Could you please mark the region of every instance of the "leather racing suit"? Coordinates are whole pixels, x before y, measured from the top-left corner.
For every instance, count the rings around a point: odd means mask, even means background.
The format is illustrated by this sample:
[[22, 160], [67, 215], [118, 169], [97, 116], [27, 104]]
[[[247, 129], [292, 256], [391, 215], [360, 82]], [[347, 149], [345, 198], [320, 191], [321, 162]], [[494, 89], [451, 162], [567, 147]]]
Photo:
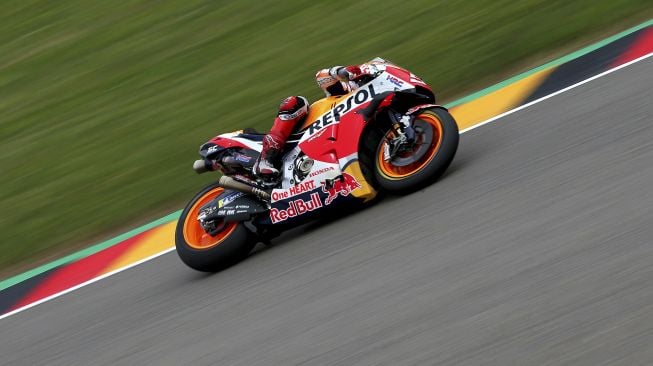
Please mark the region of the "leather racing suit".
[[[296, 126], [303, 121], [308, 113], [309, 103], [304, 96], [290, 96], [282, 101], [272, 127], [263, 139], [262, 151], [254, 166], [254, 173], [265, 180], [271, 181], [277, 179], [280, 175], [279, 169], [281, 154], [288, 138]], [[322, 69], [316, 73], [316, 80], [319, 87], [323, 90], [327, 97], [347, 94], [358, 87], [355, 80], [374, 71], [374, 66], [364, 64], [344, 67], [340, 66], [335, 66], [328, 69]]]

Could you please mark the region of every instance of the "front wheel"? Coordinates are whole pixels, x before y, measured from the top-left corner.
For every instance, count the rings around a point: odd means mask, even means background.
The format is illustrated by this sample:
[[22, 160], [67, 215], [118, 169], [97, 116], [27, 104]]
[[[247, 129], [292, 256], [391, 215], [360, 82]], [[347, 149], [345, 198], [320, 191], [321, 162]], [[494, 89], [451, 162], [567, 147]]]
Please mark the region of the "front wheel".
[[175, 242], [178, 255], [184, 263], [195, 270], [207, 272], [215, 272], [238, 262], [245, 258], [254, 246], [250, 231], [239, 222], [216, 222], [215, 227], [221, 229], [213, 235], [208, 234], [200, 224], [198, 220], [199, 211], [201, 207], [222, 194], [225, 190], [216, 183], [213, 183], [203, 189], [187, 204], [178, 221], [175, 234]]
[[459, 139], [459, 132], [456, 122], [446, 109], [436, 107], [419, 111], [412, 123], [416, 133], [416, 140], [410, 149], [401, 152], [389, 159], [387, 155], [389, 141], [395, 136], [393, 130], [389, 130], [378, 144], [375, 156], [375, 180], [381, 188], [391, 193], [402, 194], [413, 192], [433, 182], [443, 174], [451, 163], [457, 150]]

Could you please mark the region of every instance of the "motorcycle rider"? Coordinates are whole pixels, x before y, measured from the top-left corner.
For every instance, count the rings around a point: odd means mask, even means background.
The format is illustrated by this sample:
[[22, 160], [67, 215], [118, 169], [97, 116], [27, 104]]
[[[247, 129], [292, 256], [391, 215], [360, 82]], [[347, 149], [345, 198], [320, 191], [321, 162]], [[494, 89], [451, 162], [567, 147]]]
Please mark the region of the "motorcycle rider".
[[[279, 169], [281, 154], [288, 138], [294, 129], [308, 115], [309, 102], [304, 96], [290, 96], [282, 101], [272, 127], [263, 139], [262, 151], [254, 166], [254, 174], [266, 181], [273, 181], [280, 177]], [[338, 96], [346, 94], [359, 87], [356, 80], [365, 75], [371, 75], [377, 70], [373, 65], [363, 64], [362, 65], [336, 66], [318, 71], [315, 76], [318, 85], [327, 96]]]

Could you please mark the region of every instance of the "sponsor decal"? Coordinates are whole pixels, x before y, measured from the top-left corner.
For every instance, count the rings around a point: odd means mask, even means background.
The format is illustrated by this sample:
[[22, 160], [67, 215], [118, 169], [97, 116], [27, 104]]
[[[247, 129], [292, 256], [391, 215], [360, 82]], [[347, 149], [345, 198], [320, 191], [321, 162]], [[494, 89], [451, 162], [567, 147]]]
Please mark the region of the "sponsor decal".
[[236, 160], [239, 161], [246, 163], [250, 162], [251, 158], [250, 156], [240, 154], [236, 154], [235, 157]]
[[289, 219], [323, 207], [323, 205], [320, 199], [318, 192], [310, 194], [310, 200], [306, 201], [299, 199], [291, 201], [288, 208], [280, 210], [281, 209], [272, 208], [270, 211], [270, 216], [272, 223], [276, 223], [284, 221]]
[[212, 205], [203, 209], [198, 216], [199, 221], [203, 221], [209, 218], [223, 217], [233, 215], [239, 214], [248, 213], [250, 206], [248, 205], [238, 205], [227, 207], [223, 207], [219, 208], [214, 205]]
[[326, 113], [319, 119], [310, 124], [308, 128], [308, 133], [310, 136], [331, 124], [340, 120], [340, 116], [348, 112], [353, 108], [367, 102], [376, 96], [373, 85], [371, 84], [366, 88], [361, 88], [341, 102], [339, 103], [332, 109]]
[[390, 75], [387, 75], [386, 80], [398, 87], [400, 88], [403, 87], [404, 82], [398, 78], [394, 76]]
[[219, 147], [217, 145], [213, 145], [208, 148], [207, 153], [210, 154], [219, 150], [218, 149]]
[[343, 197], [347, 196], [356, 189], [361, 188], [361, 185], [356, 180], [353, 176], [347, 173], [343, 173], [341, 177], [332, 180], [328, 180], [322, 183], [322, 191], [327, 193], [327, 197], [324, 202], [327, 205], [331, 204], [332, 201], [338, 197], [338, 195]]
[[314, 181], [307, 181], [290, 187], [288, 189], [280, 190], [273, 190], [271, 197], [272, 202], [274, 202], [285, 199], [289, 198], [302, 193], [311, 191], [317, 188]]
[[218, 208], [222, 208], [223, 206], [227, 205], [235, 200], [240, 197], [246, 195], [243, 193], [239, 192], [235, 192], [223, 198], [218, 201]]
[[234, 209], [228, 208], [230, 209], [221, 209], [216, 212], [217, 217], [222, 217], [235, 215], [240, 214], [245, 214], [249, 212], [247, 209]]
[[328, 167], [320, 169], [319, 169], [311, 173], [310, 173], [308, 177], [313, 177], [317, 175], [325, 173], [329, 171], [333, 171], [336, 169], [333, 167]]

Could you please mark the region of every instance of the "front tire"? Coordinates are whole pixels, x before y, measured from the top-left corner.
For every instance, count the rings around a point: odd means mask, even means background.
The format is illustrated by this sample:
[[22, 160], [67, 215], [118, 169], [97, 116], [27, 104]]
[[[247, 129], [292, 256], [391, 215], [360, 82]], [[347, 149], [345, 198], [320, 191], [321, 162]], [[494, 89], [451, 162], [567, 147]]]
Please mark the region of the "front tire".
[[439, 107], [433, 107], [419, 112], [415, 117], [413, 124], [416, 131], [417, 141], [413, 150], [399, 154], [388, 161], [384, 159], [384, 151], [387, 139], [392, 137], [393, 131], [389, 130], [377, 145], [374, 161], [374, 176], [376, 181], [381, 188], [391, 193], [400, 194], [410, 193], [429, 185], [442, 176], [451, 163], [456, 153], [459, 141], [459, 132], [456, 122], [446, 109]]
[[226, 191], [216, 183], [212, 183], [196, 194], [186, 206], [178, 221], [175, 234], [175, 242], [178, 255], [185, 264], [196, 270], [206, 272], [213, 272], [221, 270], [242, 260], [247, 256], [255, 244], [249, 231], [241, 222], [231, 222], [225, 223], [220, 231], [212, 236], [206, 232], [197, 219], [201, 207]]

